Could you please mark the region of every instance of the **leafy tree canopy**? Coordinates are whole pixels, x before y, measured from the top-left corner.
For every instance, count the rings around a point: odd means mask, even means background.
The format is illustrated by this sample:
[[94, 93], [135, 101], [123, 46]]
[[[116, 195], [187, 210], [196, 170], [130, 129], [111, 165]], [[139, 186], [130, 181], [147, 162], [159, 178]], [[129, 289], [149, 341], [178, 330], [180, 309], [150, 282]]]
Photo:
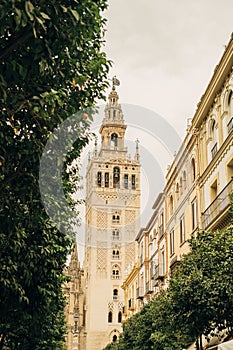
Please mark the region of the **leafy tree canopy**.
[[[60, 232], [54, 222], [49, 219], [42, 204], [39, 186], [39, 172], [40, 158], [49, 136], [58, 125], [78, 111], [94, 106], [96, 100], [103, 98], [104, 91], [107, 86], [107, 77], [109, 63], [101, 49], [103, 38], [105, 21], [101, 13], [107, 6], [107, 0], [58, 0], [40, 1], [2, 0], [0, 7], [0, 104], [1, 111], [0, 130], [0, 181], [1, 193], [0, 216], [0, 291], [0, 348], [9, 349], [59, 349], [63, 348], [64, 322], [63, 308], [64, 303], [61, 291], [63, 279], [62, 272], [72, 240]], [[73, 159], [77, 157], [90, 137], [87, 130], [90, 120], [84, 115], [78, 118], [72, 131], [78, 130], [76, 141], [66, 159], [66, 163], [71, 164]], [[67, 172], [63, 168], [63, 181], [67, 191], [72, 191]], [[59, 220], [64, 221], [62, 214]], [[59, 212], [59, 202], [56, 204]]]

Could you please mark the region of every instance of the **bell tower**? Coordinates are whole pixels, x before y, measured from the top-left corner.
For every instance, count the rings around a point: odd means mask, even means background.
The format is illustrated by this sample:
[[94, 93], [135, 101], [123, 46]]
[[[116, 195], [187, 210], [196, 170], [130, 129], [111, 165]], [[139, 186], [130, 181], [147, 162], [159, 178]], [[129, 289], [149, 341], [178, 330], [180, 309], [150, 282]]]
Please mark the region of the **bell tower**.
[[86, 350], [101, 350], [109, 343], [117, 339], [122, 329], [122, 323], [124, 300], [123, 291], [121, 287], [125, 277], [127, 268], [135, 261], [135, 238], [140, 228], [140, 159], [137, 141], [134, 159], [129, 155], [125, 142], [126, 125], [115, 86], [120, 82], [114, 77], [112, 90], [109, 95], [104, 113], [104, 117], [99, 131], [101, 136], [101, 146], [99, 151], [96, 142], [93, 153], [89, 160], [86, 173], [86, 206], [85, 253], [85, 278], [86, 284], [85, 288], [86, 328]]

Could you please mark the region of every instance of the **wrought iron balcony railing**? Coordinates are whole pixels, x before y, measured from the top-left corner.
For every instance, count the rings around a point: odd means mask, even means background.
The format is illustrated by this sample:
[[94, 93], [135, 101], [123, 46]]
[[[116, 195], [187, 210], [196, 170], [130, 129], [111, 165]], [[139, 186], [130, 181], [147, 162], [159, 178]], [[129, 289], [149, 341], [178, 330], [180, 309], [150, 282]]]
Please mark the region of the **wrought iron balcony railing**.
[[202, 227], [204, 230], [213, 223], [215, 219], [216, 219], [222, 214], [224, 210], [228, 208], [230, 204], [229, 194], [233, 191], [233, 177], [231, 180], [225, 187], [218, 195], [210, 205], [202, 214]]

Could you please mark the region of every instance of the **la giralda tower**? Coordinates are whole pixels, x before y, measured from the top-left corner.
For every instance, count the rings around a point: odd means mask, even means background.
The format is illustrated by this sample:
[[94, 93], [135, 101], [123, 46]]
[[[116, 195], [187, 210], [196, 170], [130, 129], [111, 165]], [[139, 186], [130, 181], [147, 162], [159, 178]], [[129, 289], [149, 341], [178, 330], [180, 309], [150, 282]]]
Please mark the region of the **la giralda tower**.
[[86, 177], [86, 207], [85, 256], [85, 278], [86, 284], [85, 288], [86, 330], [86, 350], [102, 350], [109, 342], [117, 340], [122, 329], [122, 322], [124, 301], [123, 292], [121, 286], [126, 276], [126, 271], [135, 260], [136, 255], [135, 248], [135, 239], [140, 227], [140, 159], [138, 147], [138, 142], [136, 142], [136, 151], [133, 157], [129, 156], [125, 143], [126, 125], [115, 86], [120, 84], [116, 77], [113, 81], [113, 86], [108, 98], [104, 113], [104, 117], [99, 132], [101, 136], [101, 146], [99, 151], [96, 142], [94, 151], [88, 162]]

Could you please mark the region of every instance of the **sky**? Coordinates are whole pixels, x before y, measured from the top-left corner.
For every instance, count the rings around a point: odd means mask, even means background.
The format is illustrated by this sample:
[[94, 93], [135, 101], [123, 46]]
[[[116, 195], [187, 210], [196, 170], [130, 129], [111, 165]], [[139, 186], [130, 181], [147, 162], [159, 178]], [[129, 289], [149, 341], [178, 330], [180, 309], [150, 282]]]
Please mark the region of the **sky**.
[[121, 82], [119, 91], [122, 102], [127, 103], [138, 104], [153, 110], [170, 122], [182, 138], [185, 134], [187, 118], [193, 117], [197, 105], [223, 53], [225, 45], [229, 42], [230, 36], [233, 31], [233, 0], [166, 0], [162, 1], [152, 0], [110, 0], [108, 9], [105, 14], [108, 21], [107, 26], [105, 50], [108, 56], [113, 62], [113, 67], [109, 76], [117, 75]]
[[[109, 77], [116, 75], [120, 81], [120, 85], [117, 89], [127, 125], [126, 142], [133, 156], [135, 147], [134, 141], [139, 138], [140, 143], [142, 184], [142, 206], [141, 227], [146, 225], [152, 213], [152, 206], [159, 192], [163, 190], [167, 167], [172, 161], [174, 153], [178, 148], [185, 135], [188, 119], [193, 117], [198, 103], [205, 90], [230, 38], [233, 28], [233, 0], [166, 0], [162, 1], [152, 0], [110, 0], [108, 10], [103, 13], [107, 20], [104, 50], [113, 63]], [[80, 261], [84, 258], [82, 245], [84, 228], [84, 209], [81, 209], [82, 224], [79, 230]], [[92, 150], [93, 144], [83, 152], [81, 160], [82, 168], [81, 173], [85, 174], [88, 151]], [[102, 107], [99, 115], [94, 121], [92, 129], [98, 136], [98, 130], [103, 117]], [[85, 199], [85, 183], [82, 195]]]

